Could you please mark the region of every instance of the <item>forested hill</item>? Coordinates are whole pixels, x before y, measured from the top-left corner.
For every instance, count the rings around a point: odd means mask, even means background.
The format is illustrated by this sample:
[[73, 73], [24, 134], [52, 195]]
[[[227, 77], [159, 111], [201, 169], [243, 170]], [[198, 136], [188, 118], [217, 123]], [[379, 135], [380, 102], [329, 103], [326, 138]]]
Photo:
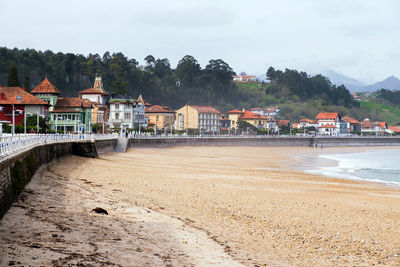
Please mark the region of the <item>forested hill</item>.
[[145, 58], [145, 66], [139, 66], [138, 61], [134, 59], [130, 59], [121, 53], [112, 53], [107, 52], [103, 55], [91, 54], [87, 56], [68, 53], [54, 53], [48, 50], [43, 52], [32, 49], [16, 49], [0, 48], [0, 84], [7, 85], [8, 74], [11, 64], [15, 63], [18, 69], [20, 86], [24, 85], [29, 89], [33, 89], [45, 76], [61, 90], [65, 96], [76, 96], [78, 91], [92, 87], [96, 74], [101, 74], [106, 89], [114, 93], [125, 94], [136, 97], [140, 94], [149, 102], [155, 104], [167, 105], [173, 108], [178, 108], [187, 103], [200, 105], [207, 104], [215, 106], [224, 111], [233, 108], [261, 106], [291, 102], [318, 101], [322, 107], [326, 105], [343, 106], [349, 108], [358, 105], [353, 100], [345, 87], [332, 85], [328, 79], [320, 75], [310, 77], [306, 73], [287, 69], [283, 71], [270, 68], [266, 74], [271, 81], [271, 84], [262, 84], [255, 90], [236, 85], [232, 81], [233, 70], [227, 63], [220, 59], [210, 60], [208, 64], [202, 69], [196, 59], [188, 55], [182, 58], [175, 69], [172, 69], [168, 59], [157, 59], [150, 55]]

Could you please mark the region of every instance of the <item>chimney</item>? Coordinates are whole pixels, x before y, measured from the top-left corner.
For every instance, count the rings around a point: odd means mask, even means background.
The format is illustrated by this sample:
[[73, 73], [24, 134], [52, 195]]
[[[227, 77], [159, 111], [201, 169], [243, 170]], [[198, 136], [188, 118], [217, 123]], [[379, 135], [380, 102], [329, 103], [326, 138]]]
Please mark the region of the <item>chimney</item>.
[[25, 91], [25, 87], [23, 86], [21, 89]]
[[245, 108], [243, 106], [242, 111], [243, 112], [245, 112]]

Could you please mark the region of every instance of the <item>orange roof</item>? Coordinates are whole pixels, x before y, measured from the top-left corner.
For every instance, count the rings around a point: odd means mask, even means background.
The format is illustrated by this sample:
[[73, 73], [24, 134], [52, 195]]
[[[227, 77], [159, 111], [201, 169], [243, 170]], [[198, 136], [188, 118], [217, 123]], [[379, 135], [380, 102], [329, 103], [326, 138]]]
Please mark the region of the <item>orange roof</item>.
[[378, 122], [381, 128], [385, 129], [386, 127], [386, 122]]
[[300, 119], [299, 122], [315, 123], [315, 121], [310, 119]]
[[329, 112], [325, 113], [319, 113], [316, 117], [317, 121], [319, 119], [335, 119], [339, 116], [337, 112]]
[[288, 126], [290, 122], [289, 120], [278, 120], [277, 123], [278, 121], [278, 125], [279, 127], [284, 126]]
[[354, 124], [359, 124], [361, 123], [357, 120], [353, 118], [348, 116], [343, 116], [345, 117], [341, 117], [343, 118], [341, 119], [349, 123]]
[[147, 107], [145, 109], [145, 113], [175, 113], [175, 111], [170, 109], [170, 108], [166, 106], [154, 105], [153, 106]]
[[391, 130], [396, 133], [400, 133], [400, 128], [399, 128], [395, 126], [388, 126], [388, 129]]
[[79, 92], [80, 96], [82, 94], [96, 94], [108, 96], [109, 95], [108, 93], [96, 88], [90, 88], [83, 90]]
[[59, 94], [61, 93], [59, 89], [57, 89], [46, 77], [42, 82], [31, 91], [31, 93], [48, 93]]
[[195, 106], [191, 105], [189, 106], [195, 109], [200, 113], [219, 113], [217, 114], [221, 113], [220, 111], [210, 106]]
[[32, 105], [48, 105], [48, 103], [18, 87], [0, 87], [0, 104], [6, 105], [7, 104], [13, 104]]
[[320, 128], [336, 128], [336, 126], [332, 124], [328, 124], [324, 125], [319, 127]]
[[245, 110], [243, 114], [238, 118], [241, 119], [247, 119], [245, 120], [252, 119], [262, 119], [267, 120], [268, 118], [259, 114], [246, 110]]
[[80, 108], [90, 108], [92, 103], [92, 102], [86, 99], [83, 100], [79, 98], [69, 97], [59, 97], [55, 105], [55, 109], [64, 108], [69, 108], [73, 107]]
[[234, 110], [228, 111], [227, 114], [242, 114], [245, 112], [235, 109]]

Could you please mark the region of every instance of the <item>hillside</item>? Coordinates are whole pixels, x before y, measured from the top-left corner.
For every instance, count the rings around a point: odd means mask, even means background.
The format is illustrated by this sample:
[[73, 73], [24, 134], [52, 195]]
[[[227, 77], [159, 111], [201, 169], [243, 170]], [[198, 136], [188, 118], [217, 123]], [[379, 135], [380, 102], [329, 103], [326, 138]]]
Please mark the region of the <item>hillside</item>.
[[12, 63], [16, 63], [20, 85], [24, 85], [29, 90], [38, 84], [45, 76], [60, 89], [65, 96], [76, 96], [80, 90], [90, 88], [96, 75], [101, 75], [106, 89], [114, 94], [125, 94], [136, 98], [140, 93], [149, 103], [167, 105], [174, 109], [179, 108], [186, 104], [207, 105], [212, 105], [224, 112], [234, 108], [243, 108], [261, 107], [271, 105], [279, 105], [282, 112], [282, 118], [297, 119], [304, 117], [313, 118], [320, 111], [338, 111], [342, 114], [348, 114], [361, 119], [367, 117], [385, 120], [383, 116], [388, 115], [393, 122], [395, 118], [391, 112], [378, 112], [370, 115], [371, 109], [360, 108], [360, 104], [353, 99], [347, 89], [343, 86], [332, 85], [328, 79], [321, 75], [310, 76], [306, 73], [288, 69], [281, 71], [270, 67], [266, 72], [269, 83], [235, 84], [232, 80], [233, 71], [229, 64], [220, 59], [213, 59], [202, 69], [196, 59], [189, 55], [184, 56], [179, 62], [175, 69], [171, 68], [169, 60], [165, 58], [155, 58], [150, 55], [145, 58], [146, 66], [139, 66], [138, 61], [127, 57], [121, 53], [112, 53], [107, 52], [102, 56], [95, 54], [83, 55], [56, 53], [48, 50], [43, 52], [32, 49], [10, 49], [3, 47], [0, 51], [0, 84], [7, 85], [9, 69]]

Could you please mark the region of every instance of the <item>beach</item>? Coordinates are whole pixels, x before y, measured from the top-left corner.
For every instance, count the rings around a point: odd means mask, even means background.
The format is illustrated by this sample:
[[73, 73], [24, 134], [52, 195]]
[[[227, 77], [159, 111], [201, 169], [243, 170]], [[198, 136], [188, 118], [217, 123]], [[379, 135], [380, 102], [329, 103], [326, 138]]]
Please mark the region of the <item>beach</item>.
[[[194, 147], [184, 146], [166, 148], [156, 147], [130, 148], [127, 153], [106, 153], [95, 159], [68, 157], [40, 171], [0, 222], [0, 265], [32, 265], [36, 266], [67, 265], [166, 266], [353, 266], [379, 265], [400, 266], [400, 189], [382, 184], [330, 178], [304, 172], [301, 168], [309, 158], [324, 153], [359, 151], [363, 148], [257, 147], [249, 146]], [[107, 210], [108, 215], [92, 212], [97, 206]]]

